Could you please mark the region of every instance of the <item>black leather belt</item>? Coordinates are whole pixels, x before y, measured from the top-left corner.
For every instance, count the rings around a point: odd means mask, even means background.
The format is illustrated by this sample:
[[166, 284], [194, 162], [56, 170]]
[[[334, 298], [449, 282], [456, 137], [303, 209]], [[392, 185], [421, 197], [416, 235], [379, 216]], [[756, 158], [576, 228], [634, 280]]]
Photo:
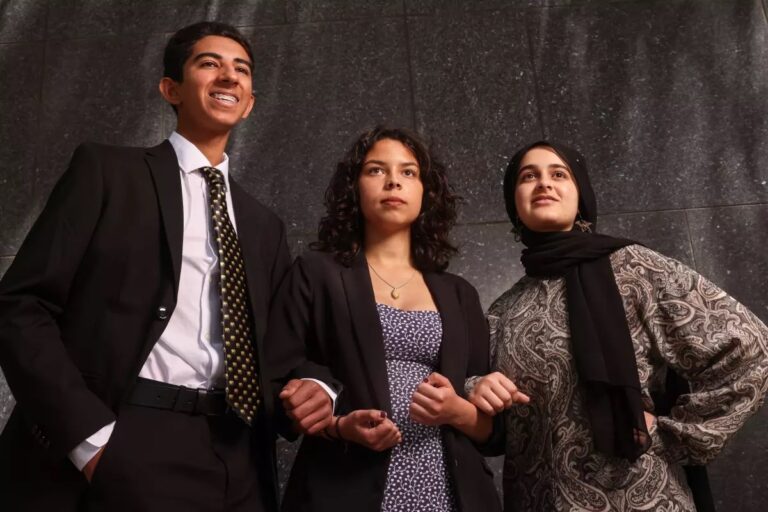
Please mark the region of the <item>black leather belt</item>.
[[139, 377], [128, 399], [129, 404], [168, 410], [191, 414], [213, 416], [223, 415], [227, 408], [224, 390], [193, 389], [152, 380]]

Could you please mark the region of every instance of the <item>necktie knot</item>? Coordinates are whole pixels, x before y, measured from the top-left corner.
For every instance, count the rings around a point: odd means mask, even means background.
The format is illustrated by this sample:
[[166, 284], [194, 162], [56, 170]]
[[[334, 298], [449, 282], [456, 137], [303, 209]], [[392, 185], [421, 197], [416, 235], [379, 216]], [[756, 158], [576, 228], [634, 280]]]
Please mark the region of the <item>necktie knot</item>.
[[214, 167], [207, 166], [199, 168], [199, 170], [208, 184], [211, 189], [215, 188], [225, 188], [225, 185], [223, 173], [218, 169]]

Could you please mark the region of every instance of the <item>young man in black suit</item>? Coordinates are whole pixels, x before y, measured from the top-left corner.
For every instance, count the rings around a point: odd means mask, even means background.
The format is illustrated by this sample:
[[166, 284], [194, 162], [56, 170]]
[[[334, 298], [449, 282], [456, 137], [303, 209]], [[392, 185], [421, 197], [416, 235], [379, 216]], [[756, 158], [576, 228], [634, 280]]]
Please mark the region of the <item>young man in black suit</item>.
[[[264, 359], [262, 342], [271, 297], [290, 262], [283, 222], [249, 195], [229, 176], [229, 160], [224, 150], [233, 127], [248, 116], [254, 104], [252, 86], [253, 56], [248, 41], [232, 26], [205, 21], [177, 31], [166, 47], [160, 92], [177, 113], [177, 129], [164, 143], [148, 149], [81, 144], [0, 285], [0, 364], [18, 403], [0, 439], [0, 497], [9, 510], [207, 511], [212, 510], [277, 511], [273, 402], [278, 391], [270, 388], [270, 368], [284, 366]], [[300, 431], [316, 432], [329, 424], [336, 385], [325, 371], [307, 364], [291, 370], [288, 389], [294, 408], [288, 413]]]

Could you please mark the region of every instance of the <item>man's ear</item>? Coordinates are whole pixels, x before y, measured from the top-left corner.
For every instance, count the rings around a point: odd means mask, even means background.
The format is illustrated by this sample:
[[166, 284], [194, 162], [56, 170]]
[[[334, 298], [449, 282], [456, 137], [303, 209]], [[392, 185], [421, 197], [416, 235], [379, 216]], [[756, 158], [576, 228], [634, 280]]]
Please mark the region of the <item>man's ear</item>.
[[252, 110], [252, 109], [255, 104], [255, 94], [256, 93], [252, 92], [248, 100], [248, 105], [246, 109], [241, 117], [241, 119], [243, 119], [247, 118]]
[[160, 81], [158, 87], [160, 93], [166, 101], [170, 104], [175, 106], [180, 104], [180, 99], [178, 91], [178, 82], [177, 82], [169, 77], [163, 77]]

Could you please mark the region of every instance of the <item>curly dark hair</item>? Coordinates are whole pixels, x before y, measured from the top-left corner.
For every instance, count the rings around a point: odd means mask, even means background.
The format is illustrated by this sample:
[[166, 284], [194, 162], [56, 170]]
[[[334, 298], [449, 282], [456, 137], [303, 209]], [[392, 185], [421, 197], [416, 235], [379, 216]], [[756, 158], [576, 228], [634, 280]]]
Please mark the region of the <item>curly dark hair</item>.
[[457, 248], [448, 241], [448, 234], [456, 222], [458, 205], [462, 198], [455, 194], [446, 180], [446, 167], [436, 159], [432, 149], [419, 134], [406, 129], [378, 126], [361, 135], [338, 164], [325, 193], [326, 215], [319, 221], [318, 240], [310, 245], [312, 249], [334, 253], [337, 261], [346, 266], [350, 265], [353, 258], [363, 246], [365, 225], [359, 202], [358, 180], [366, 155], [379, 140], [389, 139], [399, 141], [414, 154], [420, 169], [420, 177], [424, 190], [420, 214], [411, 227], [411, 249], [415, 267], [421, 271], [441, 271], [447, 268], [450, 258], [457, 253]]

